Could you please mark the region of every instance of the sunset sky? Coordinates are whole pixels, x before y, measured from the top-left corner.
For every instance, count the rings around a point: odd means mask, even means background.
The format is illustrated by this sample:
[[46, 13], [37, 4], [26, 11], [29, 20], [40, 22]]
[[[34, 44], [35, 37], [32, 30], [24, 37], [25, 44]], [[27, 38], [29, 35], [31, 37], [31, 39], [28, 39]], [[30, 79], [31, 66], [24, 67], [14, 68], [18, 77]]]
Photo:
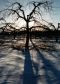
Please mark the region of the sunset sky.
[[[51, 22], [56, 25], [58, 25], [56, 24], [60, 22], [60, 0], [51, 0], [53, 3], [52, 7], [53, 6], [52, 10], [49, 14], [45, 15], [47, 14], [44, 15], [44, 19], [49, 22]], [[36, 0], [0, 0], [0, 10], [4, 9], [6, 7], [11, 3], [17, 1], [24, 5], [24, 6], [30, 1], [38, 1]], [[27, 13], [29, 10], [28, 8]], [[37, 0], [40, 1], [42, 0]], [[9, 4], [9, 2], [10, 2], [10, 3]], [[49, 0], [49, 1], [50, 1], [50, 0]]]

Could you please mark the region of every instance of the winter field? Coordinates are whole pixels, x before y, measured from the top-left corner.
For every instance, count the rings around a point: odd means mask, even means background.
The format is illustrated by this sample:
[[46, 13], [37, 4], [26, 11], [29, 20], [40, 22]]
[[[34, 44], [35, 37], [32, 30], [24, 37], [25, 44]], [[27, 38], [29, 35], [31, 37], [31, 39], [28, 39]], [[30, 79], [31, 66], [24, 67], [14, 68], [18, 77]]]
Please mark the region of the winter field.
[[60, 84], [60, 45], [59, 41], [57, 44], [55, 41], [49, 40], [47, 42], [47, 38], [44, 42], [43, 39], [34, 39], [30, 40], [29, 49], [30, 50], [25, 49], [24, 47], [25, 39], [17, 39], [17, 38], [14, 40], [13, 41], [10, 37], [7, 39], [8, 38], [0, 39], [0, 84]]

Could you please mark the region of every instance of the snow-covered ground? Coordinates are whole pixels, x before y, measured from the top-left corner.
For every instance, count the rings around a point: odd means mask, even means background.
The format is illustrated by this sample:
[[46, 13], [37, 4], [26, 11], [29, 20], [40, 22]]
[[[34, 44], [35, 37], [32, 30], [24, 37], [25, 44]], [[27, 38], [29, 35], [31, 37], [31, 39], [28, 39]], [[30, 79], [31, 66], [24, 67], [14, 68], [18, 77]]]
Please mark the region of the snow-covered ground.
[[[0, 84], [60, 84], [60, 44], [58, 43], [44, 43], [44, 45], [41, 41], [39, 44], [35, 45], [36, 41], [35, 40], [33, 45], [33, 43], [31, 44], [30, 42], [30, 46], [32, 46], [29, 50], [22, 48], [19, 50], [13, 48], [9, 46], [7, 46], [8, 44], [11, 45], [11, 43], [8, 43], [2, 46], [0, 43], [1, 47], [0, 45]], [[55, 46], [52, 46], [53, 45]]]

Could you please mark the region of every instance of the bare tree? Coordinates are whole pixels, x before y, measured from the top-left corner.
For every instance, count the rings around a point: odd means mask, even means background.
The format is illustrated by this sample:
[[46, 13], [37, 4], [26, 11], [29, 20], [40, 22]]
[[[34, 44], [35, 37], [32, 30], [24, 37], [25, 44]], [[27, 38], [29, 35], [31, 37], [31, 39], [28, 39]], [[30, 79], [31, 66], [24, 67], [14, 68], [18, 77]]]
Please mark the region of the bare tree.
[[60, 28], [58, 25], [58, 27], [54, 27], [56, 26], [52, 23], [49, 23], [50, 27], [52, 27], [53, 31], [55, 31], [55, 36], [54, 34], [56, 41], [57, 43], [58, 41], [58, 32]]
[[[49, 28], [45, 25], [40, 26], [42, 25], [39, 26], [34, 26], [34, 24], [31, 28], [29, 25], [29, 23], [33, 21], [36, 22], [37, 20], [35, 16], [36, 15], [38, 16], [36, 17], [41, 16], [42, 16], [41, 11], [41, 7], [45, 9], [43, 10], [50, 10], [51, 8], [51, 2], [49, 1], [42, 1], [38, 2], [33, 1], [28, 4], [34, 5], [33, 6], [33, 7], [29, 14], [27, 15], [26, 15], [22, 5], [18, 2], [13, 3], [9, 8], [8, 8], [1, 11], [5, 11], [9, 12], [8, 15], [12, 15], [11, 14], [15, 15], [16, 13], [17, 17], [17, 20], [20, 18], [24, 20], [26, 23], [26, 27], [23, 28], [25, 28], [27, 33], [26, 34], [26, 40], [25, 47], [28, 48], [29, 48], [29, 43], [30, 35], [30, 31], [32, 28], [41, 27], [49, 30]], [[15, 7], [16, 5], [16, 9]]]

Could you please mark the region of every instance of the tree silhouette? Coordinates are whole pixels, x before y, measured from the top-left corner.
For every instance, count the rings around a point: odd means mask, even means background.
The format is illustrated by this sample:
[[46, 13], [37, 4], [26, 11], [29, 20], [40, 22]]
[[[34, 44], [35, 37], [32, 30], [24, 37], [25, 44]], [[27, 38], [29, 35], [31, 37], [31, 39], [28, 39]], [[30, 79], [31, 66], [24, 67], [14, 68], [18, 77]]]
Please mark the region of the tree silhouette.
[[[28, 48], [29, 48], [29, 42], [30, 36], [30, 32], [32, 28], [39, 28], [37, 27], [41, 28], [41, 27], [45, 29], [50, 30], [48, 29], [50, 28], [45, 25], [41, 25], [41, 24], [38, 26], [34, 26], [34, 24], [31, 28], [29, 25], [30, 22], [35, 21], [33, 22], [38, 22], [40, 21], [35, 18], [39, 16], [42, 17], [41, 10], [43, 7], [45, 11], [46, 10], [50, 10], [52, 6], [50, 5], [53, 4], [49, 1], [41, 1], [39, 2], [35, 1], [37, 2], [33, 1], [29, 3], [30, 4], [33, 6], [32, 9], [29, 14], [26, 15], [25, 13], [25, 9], [24, 11], [23, 5], [22, 5], [18, 2], [13, 3], [13, 4], [6, 9], [5, 9], [1, 11], [0, 12], [7, 11], [9, 16], [10, 15], [12, 14], [13, 15], [17, 14], [15, 15], [17, 15], [16, 19], [18, 20], [19, 18], [23, 19], [26, 23], [26, 26], [24, 27], [26, 30], [26, 40], [25, 47]], [[34, 16], [37, 15], [36, 17]], [[23, 28], [23, 27], [22, 26], [22, 28]]]
[[54, 34], [56, 41], [57, 43], [58, 41], [58, 34], [57, 34], [60, 28], [58, 24], [58, 27], [54, 27], [56, 26], [52, 23], [49, 23], [49, 24], [52, 28], [54, 32], [55, 30], [55, 36]]

